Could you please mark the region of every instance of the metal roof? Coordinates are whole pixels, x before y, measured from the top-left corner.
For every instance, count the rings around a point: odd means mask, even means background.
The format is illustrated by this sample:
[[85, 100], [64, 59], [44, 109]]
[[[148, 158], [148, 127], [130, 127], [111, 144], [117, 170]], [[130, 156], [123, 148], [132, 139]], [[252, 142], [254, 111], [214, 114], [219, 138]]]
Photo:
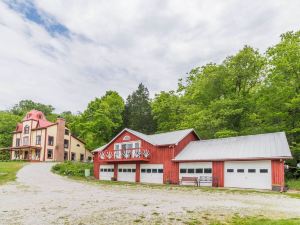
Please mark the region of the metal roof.
[[176, 144], [179, 142], [190, 133], [195, 131], [193, 130], [195, 129], [188, 129], [175, 131], [162, 133], [158, 134], [147, 135], [127, 128], [125, 128], [108, 143], [107, 144], [96, 149], [91, 152], [96, 152], [104, 150], [107, 146], [115, 140], [119, 135], [125, 131], [127, 131], [144, 140], [148, 142], [153, 145], [160, 146]]
[[106, 144], [93, 150], [90, 152], [98, 152], [104, 150], [108, 144]]
[[216, 139], [195, 141], [191, 142], [175, 157], [175, 161], [183, 161], [204, 160], [247, 159], [270, 158], [292, 158], [291, 154], [285, 133], [283, 132], [278, 132], [276, 133], [272, 133], [253, 135], [224, 138]]
[[176, 144], [179, 142], [186, 136], [193, 131], [195, 130], [191, 129], [188, 129], [175, 131], [162, 133], [149, 135], [143, 134], [139, 132], [129, 129], [126, 130], [137, 136], [150, 143], [154, 145], [169, 145]]

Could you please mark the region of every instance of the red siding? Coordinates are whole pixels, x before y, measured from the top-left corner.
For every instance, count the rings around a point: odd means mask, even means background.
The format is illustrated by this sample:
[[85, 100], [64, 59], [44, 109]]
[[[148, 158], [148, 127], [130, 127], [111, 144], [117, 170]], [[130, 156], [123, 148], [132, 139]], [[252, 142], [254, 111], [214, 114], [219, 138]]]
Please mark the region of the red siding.
[[114, 164], [114, 179], [118, 180], [117, 179], [118, 175], [118, 164]]
[[94, 156], [94, 177], [97, 179], [99, 179], [99, 170], [100, 164], [98, 158], [98, 153], [95, 153]]
[[137, 163], [136, 166], [136, 182], [140, 182], [140, 163]]
[[284, 161], [282, 160], [272, 160], [272, 185], [277, 185], [284, 186]]
[[224, 187], [224, 162], [222, 161], [214, 161], [216, 162], [212, 162], [212, 173], [213, 179], [217, 179], [213, 181], [213, 186], [216, 187]]
[[[139, 182], [140, 178], [140, 163], [155, 164], [164, 164], [164, 183], [179, 183], [179, 162], [173, 162], [172, 160], [190, 141], [194, 140], [198, 140], [198, 138], [193, 132], [189, 134], [183, 139], [179, 142], [177, 146], [171, 145], [173, 146], [155, 146], [143, 140], [127, 131], [124, 131], [121, 135], [116, 138], [104, 151], [114, 151], [114, 144], [117, 143], [128, 142], [123, 140], [124, 136], [130, 136], [130, 141], [136, 141], [141, 140], [141, 148], [149, 150], [151, 155], [150, 157], [150, 161], [146, 162], [136, 162], [136, 181]], [[95, 177], [99, 179], [99, 167], [100, 163], [103, 164], [108, 164], [108, 163], [100, 161], [98, 155], [95, 155], [94, 164], [95, 165], [94, 172]], [[135, 163], [133, 162], [118, 162], [121, 163]]]

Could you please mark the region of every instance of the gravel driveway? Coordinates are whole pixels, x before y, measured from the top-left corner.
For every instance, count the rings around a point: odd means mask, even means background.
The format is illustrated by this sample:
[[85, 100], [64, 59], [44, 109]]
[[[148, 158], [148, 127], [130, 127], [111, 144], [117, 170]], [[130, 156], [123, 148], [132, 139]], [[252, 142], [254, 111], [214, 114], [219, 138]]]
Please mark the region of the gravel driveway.
[[19, 171], [17, 181], [0, 187], [0, 224], [37, 224], [41, 225], [48, 224], [159, 224], [181, 224], [196, 218], [204, 222], [213, 219], [222, 219], [236, 213], [243, 215], [263, 215], [271, 217], [300, 217], [300, 200], [280, 195], [253, 193], [230, 193], [214, 191], [192, 190], [167, 190], [163, 188], [151, 188], [138, 186], [114, 185], [103, 185], [74, 181], [51, 173], [50, 170], [53, 164], [47, 163], [34, 163], [25, 166]]

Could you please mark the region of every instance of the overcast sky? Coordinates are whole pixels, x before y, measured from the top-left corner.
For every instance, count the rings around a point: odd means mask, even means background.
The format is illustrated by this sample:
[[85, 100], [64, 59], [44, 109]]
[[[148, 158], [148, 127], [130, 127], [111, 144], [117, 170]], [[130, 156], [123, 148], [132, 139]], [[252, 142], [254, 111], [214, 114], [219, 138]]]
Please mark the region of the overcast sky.
[[211, 62], [220, 62], [227, 56], [233, 54], [247, 44], [264, 51], [268, 47], [279, 41], [279, 35], [290, 30], [298, 30], [300, 25], [300, 0], [267, 1], [243, 0], [214, 1], [210, 0], [159, 1], [91, 0], [44, 0], [28, 1], [0, 0], [0, 109], [7, 109], [22, 99], [31, 99], [35, 101], [53, 105], [57, 112], [70, 110], [74, 112], [84, 110], [89, 101], [104, 94], [108, 90], [117, 90], [123, 98], [136, 89], [140, 81], [147, 86], [152, 96], [162, 90], [176, 89], [178, 79], [184, 77], [192, 68]]

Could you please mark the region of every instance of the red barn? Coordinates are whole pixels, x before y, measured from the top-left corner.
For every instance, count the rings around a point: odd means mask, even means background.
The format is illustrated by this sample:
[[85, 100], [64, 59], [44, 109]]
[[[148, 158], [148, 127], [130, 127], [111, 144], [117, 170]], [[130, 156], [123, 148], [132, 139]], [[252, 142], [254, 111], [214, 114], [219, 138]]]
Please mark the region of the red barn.
[[94, 175], [97, 179], [104, 180], [114, 180], [131, 182], [154, 183], [164, 183], [179, 184], [190, 179], [196, 179], [201, 186], [231, 187], [246, 188], [271, 189], [276, 186], [280, 187], [284, 187], [284, 160], [291, 158], [290, 150], [284, 132], [215, 139], [209, 140], [201, 140], [197, 135], [193, 129], [182, 130], [158, 134], [148, 135], [135, 131], [126, 128], [122, 131], [107, 144], [93, 151], [94, 155]]

